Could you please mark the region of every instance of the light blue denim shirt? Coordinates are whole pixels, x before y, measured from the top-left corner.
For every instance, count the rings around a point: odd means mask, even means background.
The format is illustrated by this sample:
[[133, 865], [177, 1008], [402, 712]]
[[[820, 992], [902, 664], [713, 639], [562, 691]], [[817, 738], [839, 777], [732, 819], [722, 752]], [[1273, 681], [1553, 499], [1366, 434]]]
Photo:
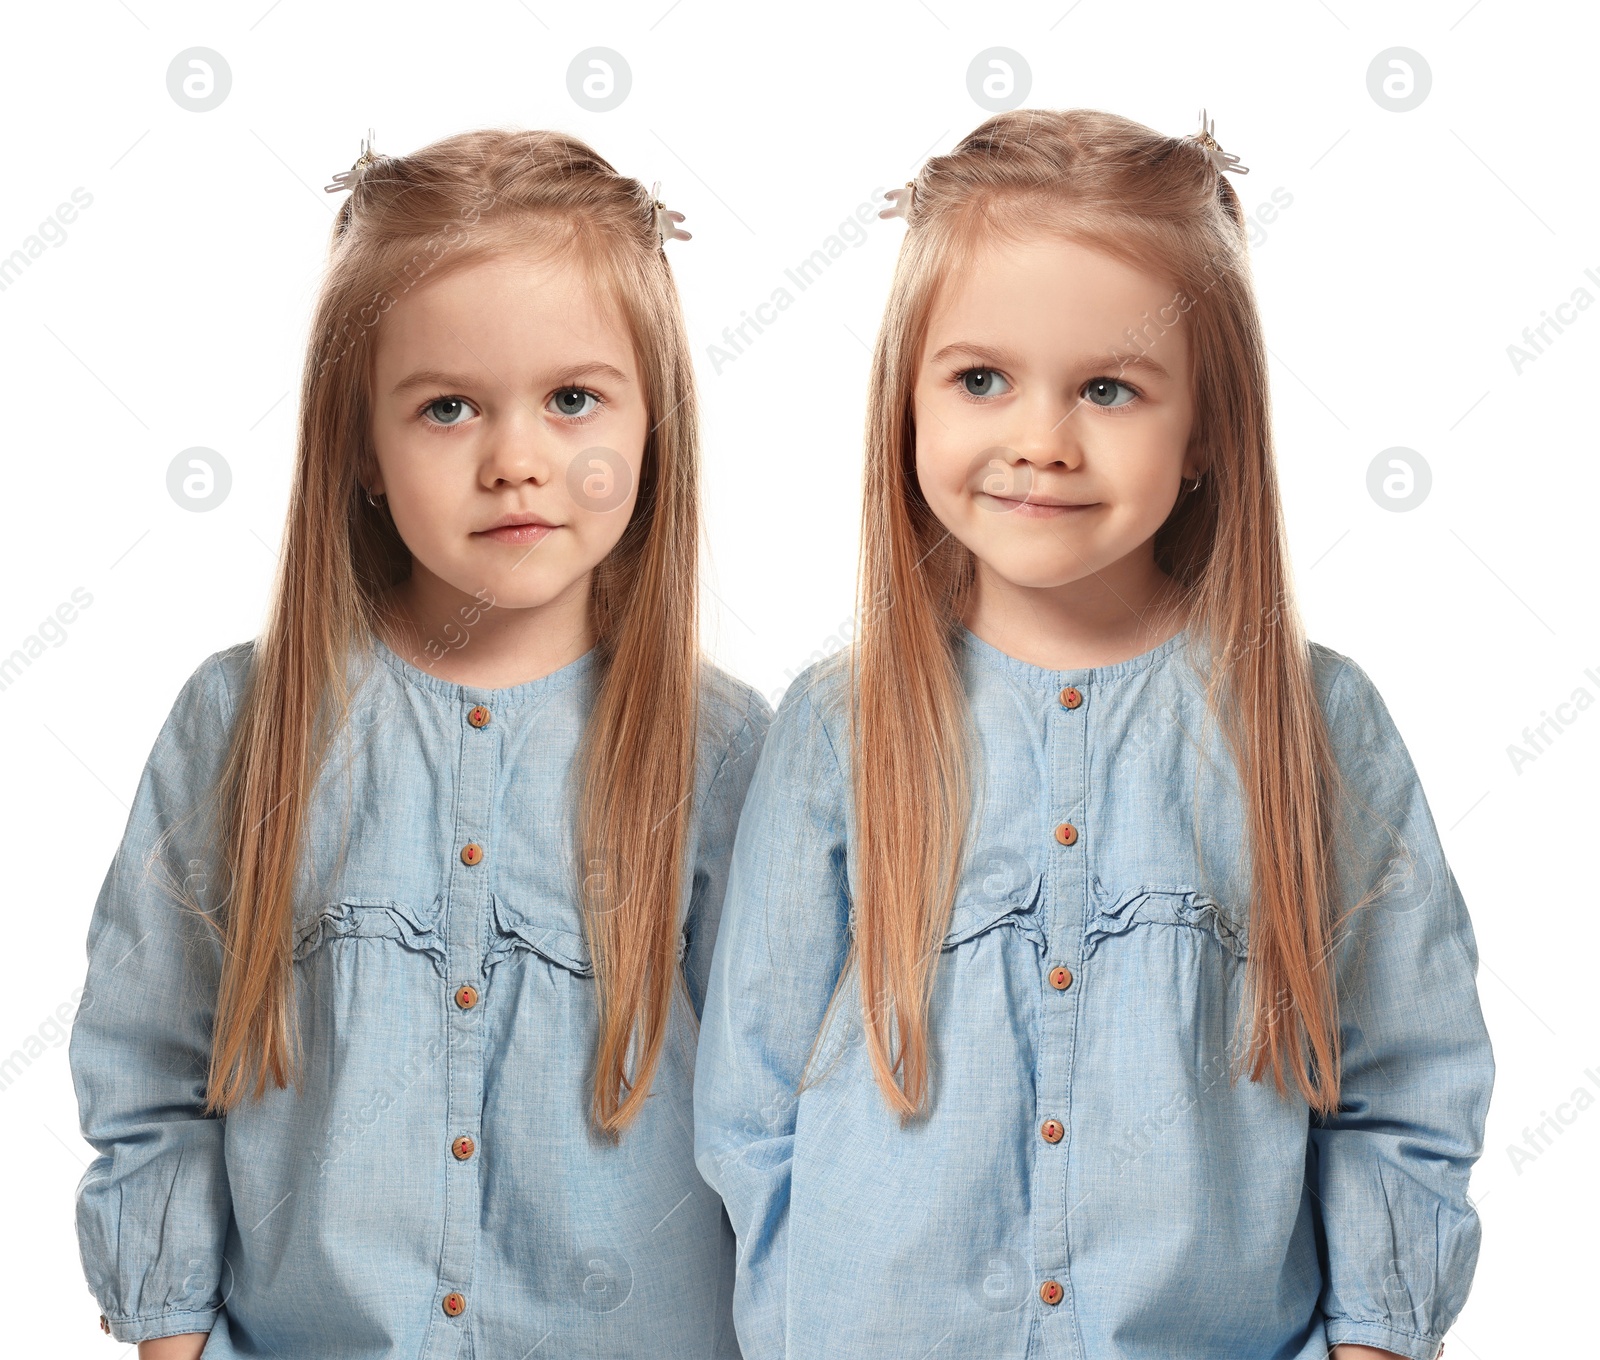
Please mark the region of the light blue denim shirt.
[[[351, 668], [360, 684], [349, 723], [318, 785], [295, 907], [294, 960], [306, 1080], [212, 1119], [200, 1113], [221, 953], [215, 939], [177, 908], [163, 881], [182, 880], [213, 910], [214, 841], [201, 817], [247, 680], [251, 643], [213, 655], [186, 684], [156, 742], [91, 922], [87, 986], [69, 1050], [85, 1136], [99, 1152], [79, 1186], [77, 1222], [84, 1272], [116, 1339], [130, 1341], [210, 1328], [205, 1360], [237, 1356], [486, 1360], [579, 1356], [739, 1357], [730, 1314], [734, 1242], [718, 1199], [695, 1170], [691, 1102], [696, 1025], [680, 996], [649, 1101], [616, 1146], [591, 1133], [588, 1115], [597, 1025], [595, 981], [571, 869], [571, 782], [597, 668], [593, 651], [548, 676], [504, 689], [471, 688], [432, 677], [383, 647]], [[701, 1007], [739, 809], [772, 710], [752, 689], [708, 666], [704, 679], [693, 845], [680, 901], [680, 960], [696, 1014]], [[483, 847], [477, 864], [462, 862], [467, 843]]]
[[[1235, 767], [1186, 660], [1187, 631], [1121, 663], [1058, 672], [1022, 662], [962, 629], [960, 662], [977, 741], [970, 847], [938, 963], [930, 1027], [932, 1094], [926, 1117], [903, 1129], [872, 1079], [853, 968], [812, 1072], [826, 1075], [795, 1097], [803, 1064], [846, 956], [854, 914], [845, 673], [832, 659], [810, 666], [785, 693], [761, 754], [739, 828], [704, 1013], [695, 1094], [697, 1164], [723, 1196], [739, 1240], [734, 1314], [745, 1360], [991, 1357], [1078, 1360], [1324, 1360], [1332, 1343], [1359, 1342], [1430, 1360], [1466, 1298], [1478, 1251], [1480, 1225], [1466, 1193], [1492, 1087], [1493, 1060], [1476, 993], [1475, 937], [1410, 757], [1377, 691], [1359, 666], [1320, 644], [1311, 648], [1317, 691], [1353, 792], [1391, 823], [1409, 858], [1369, 819], [1358, 824], [1358, 888], [1384, 882], [1379, 900], [1356, 916], [1336, 955], [1345, 1068], [1340, 1113], [1318, 1122], [1295, 1089], [1228, 1078], [1243, 1033], [1236, 1021], [1249, 951], [1249, 863]], [[1067, 821], [1079, 834], [1068, 846], [1054, 832]]]

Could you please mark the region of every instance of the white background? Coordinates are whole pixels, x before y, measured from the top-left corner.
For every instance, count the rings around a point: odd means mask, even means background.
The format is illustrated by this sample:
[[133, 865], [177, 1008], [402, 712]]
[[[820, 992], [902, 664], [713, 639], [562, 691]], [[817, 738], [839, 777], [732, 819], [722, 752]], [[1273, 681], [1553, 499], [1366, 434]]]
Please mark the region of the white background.
[[[1252, 212], [1280, 190], [1293, 201], [1256, 234], [1253, 257], [1272, 365], [1276, 435], [1298, 587], [1311, 636], [1357, 659], [1382, 689], [1417, 764], [1476, 928], [1499, 1075], [1474, 1188], [1485, 1230], [1475, 1288], [1447, 1347], [1453, 1360], [1592, 1353], [1600, 1110], [1560, 1104], [1582, 1087], [1600, 1101], [1595, 852], [1600, 711], [1556, 706], [1600, 687], [1592, 524], [1599, 483], [1590, 399], [1600, 338], [1600, 307], [1584, 312], [1518, 373], [1506, 349], [1582, 286], [1600, 300], [1593, 135], [1599, 30], [1593, 9], [1484, 0], [1431, 4], [958, 4], [953, 0], [763, 7], [698, 0], [573, 8], [542, 0], [451, 5], [84, 3], [10, 8], [2, 91], [7, 163], [0, 256], [19, 248], [78, 187], [94, 200], [0, 295], [0, 352], [7, 419], [0, 657], [19, 647], [80, 587], [93, 601], [0, 695], [7, 768], [0, 836], [12, 894], [0, 971], [0, 1055], [32, 1052], [0, 1089], [8, 1354], [112, 1356], [77, 1261], [72, 1194], [91, 1152], [79, 1137], [60, 1014], [83, 979], [85, 929], [149, 746], [180, 685], [207, 654], [259, 630], [286, 502], [301, 348], [336, 197], [322, 191], [373, 126], [380, 150], [402, 152], [467, 127], [507, 124], [572, 130], [685, 213], [694, 241], [669, 243], [700, 368], [705, 419], [708, 648], [770, 696], [849, 631], [866, 370], [902, 224], [878, 221], [738, 359], [715, 373], [708, 348], [878, 189], [898, 184], [988, 115], [967, 93], [967, 66], [984, 48], [1014, 48], [1032, 69], [1031, 106], [1101, 106], [1174, 134], [1193, 131], [1202, 104], [1251, 173], [1234, 181]], [[633, 89], [614, 112], [585, 112], [567, 92], [568, 63], [594, 45], [625, 56]], [[225, 503], [194, 514], [167, 494], [167, 465], [191, 445], [217, 450], [233, 472]], [[213, 111], [183, 109], [167, 91], [168, 63], [195, 45], [224, 55], [233, 86]], [[1393, 445], [1421, 454], [1434, 480], [1424, 504], [1397, 514], [1368, 494], [1367, 467]], [[1366, 88], [1369, 63], [1393, 45], [1423, 54], [1432, 91], [1408, 113], [1382, 108]], [[1573, 721], [1519, 772], [1507, 749], [1548, 712]], [[1561, 1110], [1573, 1121], [1520, 1168], [1508, 1148]]]

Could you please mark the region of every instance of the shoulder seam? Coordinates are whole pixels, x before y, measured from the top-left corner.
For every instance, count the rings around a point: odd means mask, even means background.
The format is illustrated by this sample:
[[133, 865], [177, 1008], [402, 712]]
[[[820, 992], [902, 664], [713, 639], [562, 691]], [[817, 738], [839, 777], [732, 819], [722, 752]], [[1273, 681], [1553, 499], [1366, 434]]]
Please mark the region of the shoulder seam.
[[231, 686], [228, 679], [226, 665], [221, 661], [220, 653], [212, 658], [223, 697], [223, 720], [225, 729], [231, 727], [236, 709], [236, 705]]
[[237, 713], [237, 700], [229, 679], [227, 657], [234, 653], [253, 652], [256, 640], [250, 639], [219, 650], [211, 654], [202, 665], [202, 671], [208, 668], [214, 670], [217, 684], [220, 688], [223, 701], [223, 719], [225, 729], [231, 729]]
[[709, 801], [734, 751], [739, 748], [746, 733], [752, 730], [756, 718], [767, 706], [765, 700], [753, 686], [746, 686], [745, 718], [733, 731], [723, 750], [716, 767], [707, 785], [706, 800]]
[[814, 718], [821, 730], [834, 760], [836, 772], [842, 785], [844, 781], [843, 765], [831, 733], [828, 728], [826, 718], [811, 701], [810, 688], [809, 686], [797, 696], [797, 702], [804, 703], [809, 715]]

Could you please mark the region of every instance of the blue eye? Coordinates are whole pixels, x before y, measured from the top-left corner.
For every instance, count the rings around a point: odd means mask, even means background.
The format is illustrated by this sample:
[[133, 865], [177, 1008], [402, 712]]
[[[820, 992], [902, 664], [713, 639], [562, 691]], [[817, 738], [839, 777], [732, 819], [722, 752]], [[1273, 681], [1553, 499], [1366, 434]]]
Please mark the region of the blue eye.
[[[1085, 397], [1092, 403], [1107, 409], [1112, 409], [1129, 404], [1139, 396], [1136, 390], [1120, 380], [1102, 377], [1090, 381], [1083, 390]], [[1117, 387], [1129, 394], [1125, 400], [1119, 401], [1113, 400]]]
[[[581, 418], [592, 413], [599, 406], [599, 398], [593, 393], [585, 389], [573, 387], [556, 390], [548, 404], [548, 408], [563, 416], [570, 418]], [[593, 404], [586, 407], [585, 402]]]
[[972, 368], [964, 371], [958, 375], [967, 394], [974, 397], [987, 397], [1010, 389], [1008, 381], [995, 370], [986, 368]]
[[473, 409], [464, 399], [457, 397], [442, 397], [429, 402], [422, 410], [431, 423], [446, 427], [462, 424]]

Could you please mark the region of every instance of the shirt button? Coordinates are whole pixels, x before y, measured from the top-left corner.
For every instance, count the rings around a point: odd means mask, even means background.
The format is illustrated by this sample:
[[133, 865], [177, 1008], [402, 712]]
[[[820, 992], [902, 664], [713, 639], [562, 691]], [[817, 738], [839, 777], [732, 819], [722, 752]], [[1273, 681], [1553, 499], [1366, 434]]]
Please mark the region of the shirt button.
[[1080, 691], [1074, 687], [1068, 686], [1060, 691], [1060, 704], [1067, 709], [1075, 709], [1081, 706], [1083, 702], [1083, 697]]
[[1063, 822], [1055, 828], [1055, 839], [1064, 846], [1070, 846], [1076, 843], [1079, 838], [1079, 834], [1077, 828], [1069, 822]]
[[481, 862], [484, 856], [483, 848], [476, 842], [464, 845], [460, 852], [461, 861], [468, 866], [474, 866]]
[[1058, 1144], [1064, 1136], [1064, 1127], [1060, 1121], [1051, 1118], [1045, 1120], [1041, 1126], [1041, 1134], [1047, 1143]]
[[1050, 970], [1048, 977], [1052, 986], [1058, 990], [1064, 990], [1072, 984], [1073, 976], [1068, 968], [1058, 965]]
[[451, 1317], [458, 1317], [465, 1311], [466, 1301], [464, 1295], [457, 1291], [451, 1291], [445, 1295], [441, 1303], [444, 1312]]
[[469, 984], [463, 984], [454, 994], [455, 1003], [461, 1010], [469, 1010], [477, 1004], [479, 999], [479, 992]]
[[1059, 1304], [1063, 1296], [1063, 1290], [1061, 1285], [1053, 1279], [1048, 1279], [1041, 1284], [1039, 1292], [1041, 1298], [1045, 1303], [1053, 1306]]
[[108, 1319], [102, 1314], [99, 1318], [99, 1324], [103, 1332], [110, 1334], [110, 1329]]
[[481, 704], [470, 709], [467, 715], [467, 721], [475, 728], [483, 728], [489, 723], [491, 716], [490, 710]]
[[459, 1161], [469, 1160], [475, 1152], [475, 1143], [471, 1137], [463, 1135], [452, 1141], [451, 1148], [452, 1154]]

